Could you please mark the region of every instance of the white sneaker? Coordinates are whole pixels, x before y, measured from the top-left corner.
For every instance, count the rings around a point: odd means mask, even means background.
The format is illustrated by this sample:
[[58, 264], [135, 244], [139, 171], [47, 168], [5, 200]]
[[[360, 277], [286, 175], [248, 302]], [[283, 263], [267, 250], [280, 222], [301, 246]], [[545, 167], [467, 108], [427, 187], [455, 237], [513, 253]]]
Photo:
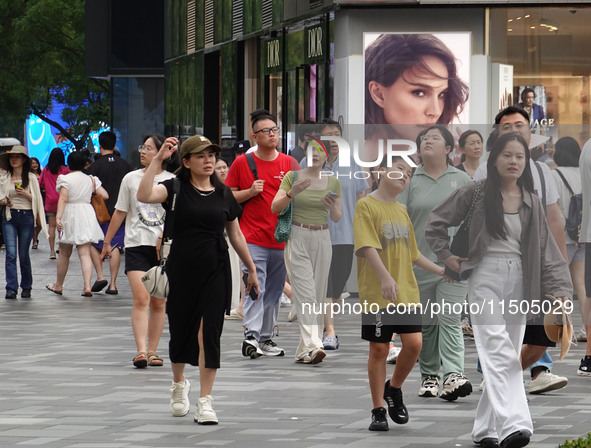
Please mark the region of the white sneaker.
[[291, 301], [287, 295], [283, 293], [282, 294], [280, 298], [280, 306], [291, 306]]
[[186, 378], [183, 382], [173, 382], [170, 391], [170, 409], [172, 414], [177, 417], [181, 417], [187, 414], [190, 408], [190, 402], [188, 397], [190, 389], [190, 383]]
[[251, 336], [243, 341], [242, 346], [242, 352], [243, 356], [250, 357], [251, 359], [255, 359], [263, 355], [262, 349], [261, 351], [258, 341]]
[[479, 391], [483, 391], [485, 386], [485, 382], [484, 378], [483, 378], [479, 385]]
[[341, 300], [344, 300], [350, 297], [350, 293], [348, 292], [343, 292], [340, 297]]
[[214, 425], [218, 424], [217, 414], [213, 411], [212, 406], [213, 399], [211, 395], [207, 395], [207, 396], [199, 398], [197, 402], [197, 410], [194, 417], [194, 421], [199, 424], [206, 425]]
[[396, 346], [391, 342], [389, 348], [389, 352], [387, 356], [386, 362], [391, 364], [395, 364], [401, 350], [402, 349]]
[[284, 354], [284, 350], [277, 346], [277, 344], [271, 340], [267, 340], [269, 341], [262, 342], [260, 345], [260, 349], [265, 356], [283, 356]]
[[471, 384], [465, 375], [457, 373], [451, 375], [444, 381], [440, 395], [440, 399], [441, 398], [448, 401], [453, 401], [460, 397], [464, 397], [470, 395], [473, 389]]
[[423, 380], [418, 395], [421, 397], [437, 397], [439, 390], [439, 379], [435, 376], [429, 376]]
[[293, 322], [297, 320], [297, 315], [295, 309], [295, 307], [292, 307], [289, 312], [287, 317], [287, 321], [289, 322]]
[[533, 378], [530, 382], [528, 390], [529, 394], [539, 394], [550, 391], [560, 389], [564, 387], [568, 384], [568, 380], [566, 377], [562, 377], [555, 375], [548, 370], [546, 370], [539, 373], [535, 380]]

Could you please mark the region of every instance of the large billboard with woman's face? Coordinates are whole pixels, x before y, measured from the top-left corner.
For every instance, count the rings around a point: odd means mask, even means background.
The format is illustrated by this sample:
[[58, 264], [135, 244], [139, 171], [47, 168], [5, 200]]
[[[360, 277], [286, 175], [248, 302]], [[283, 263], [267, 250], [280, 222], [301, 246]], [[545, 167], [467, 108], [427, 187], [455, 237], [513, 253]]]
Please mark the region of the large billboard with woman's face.
[[[420, 132], [435, 124], [451, 125], [468, 122], [468, 107], [471, 43], [471, 33], [364, 33], [365, 86], [365, 117], [366, 157], [371, 157], [372, 143], [380, 139], [401, 139], [414, 141]], [[450, 130], [455, 134], [462, 131], [454, 131], [453, 125]]]

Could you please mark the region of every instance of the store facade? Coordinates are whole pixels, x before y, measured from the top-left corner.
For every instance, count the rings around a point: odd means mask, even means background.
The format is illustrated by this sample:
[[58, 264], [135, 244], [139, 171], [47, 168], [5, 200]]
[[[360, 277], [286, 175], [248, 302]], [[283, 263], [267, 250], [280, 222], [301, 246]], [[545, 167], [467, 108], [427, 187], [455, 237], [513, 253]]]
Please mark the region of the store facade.
[[535, 90], [535, 102], [544, 113], [534, 124], [538, 133], [552, 137], [549, 144], [567, 133], [583, 143], [590, 137], [591, 46], [587, 45], [591, 15], [591, 2], [549, 4], [508, 2], [449, 2], [444, 6], [430, 2], [372, 1], [342, 1], [190, 0], [166, 1], [165, 52], [165, 133], [184, 137], [201, 132], [227, 148], [236, 140], [248, 138], [248, 118], [251, 111], [263, 107], [277, 116], [283, 133], [282, 150], [286, 151], [295, 145], [293, 132], [296, 124], [308, 119], [334, 118], [347, 125], [364, 125], [365, 66], [364, 53], [368, 41], [383, 33], [432, 34], [445, 40], [457, 59], [463, 81], [469, 86], [469, 97], [462, 114], [452, 122], [462, 128], [477, 127], [484, 134], [490, 132], [490, 124], [500, 108], [521, 102], [520, 95], [526, 87]]

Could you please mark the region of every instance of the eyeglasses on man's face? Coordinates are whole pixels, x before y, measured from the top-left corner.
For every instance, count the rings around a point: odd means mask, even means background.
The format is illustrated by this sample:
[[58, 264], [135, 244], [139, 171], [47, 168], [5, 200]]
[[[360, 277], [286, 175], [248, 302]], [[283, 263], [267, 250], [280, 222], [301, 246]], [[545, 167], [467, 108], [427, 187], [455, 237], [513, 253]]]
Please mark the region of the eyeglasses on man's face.
[[254, 134], [263, 133], [264, 135], [268, 135], [272, 132], [275, 134], [279, 133], [280, 129], [278, 126], [274, 126], [276, 127], [268, 128], [263, 128], [255, 132], [254, 133]]
[[139, 145], [138, 148], [138, 152], [146, 151], [150, 152], [151, 151], [156, 151], [156, 148], [153, 148], [149, 146], [143, 145]]

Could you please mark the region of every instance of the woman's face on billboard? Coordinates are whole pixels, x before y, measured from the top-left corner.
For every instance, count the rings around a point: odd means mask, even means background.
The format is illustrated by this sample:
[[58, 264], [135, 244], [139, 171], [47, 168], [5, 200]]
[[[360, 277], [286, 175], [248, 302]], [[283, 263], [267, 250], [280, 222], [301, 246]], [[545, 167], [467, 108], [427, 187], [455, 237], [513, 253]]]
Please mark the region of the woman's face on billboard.
[[439, 118], [443, 112], [445, 104], [445, 96], [448, 89], [448, 71], [446, 66], [439, 58], [432, 56], [425, 56], [423, 59], [428, 71], [419, 66], [412, 67], [407, 70], [390, 86], [386, 87], [375, 81], [369, 82], [369, 89], [376, 104], [383, 109], [386, 124], [390, 124], [395, 130], [398, 137], [414, 141], [418, 133], [422, 130], [437, 123]]

